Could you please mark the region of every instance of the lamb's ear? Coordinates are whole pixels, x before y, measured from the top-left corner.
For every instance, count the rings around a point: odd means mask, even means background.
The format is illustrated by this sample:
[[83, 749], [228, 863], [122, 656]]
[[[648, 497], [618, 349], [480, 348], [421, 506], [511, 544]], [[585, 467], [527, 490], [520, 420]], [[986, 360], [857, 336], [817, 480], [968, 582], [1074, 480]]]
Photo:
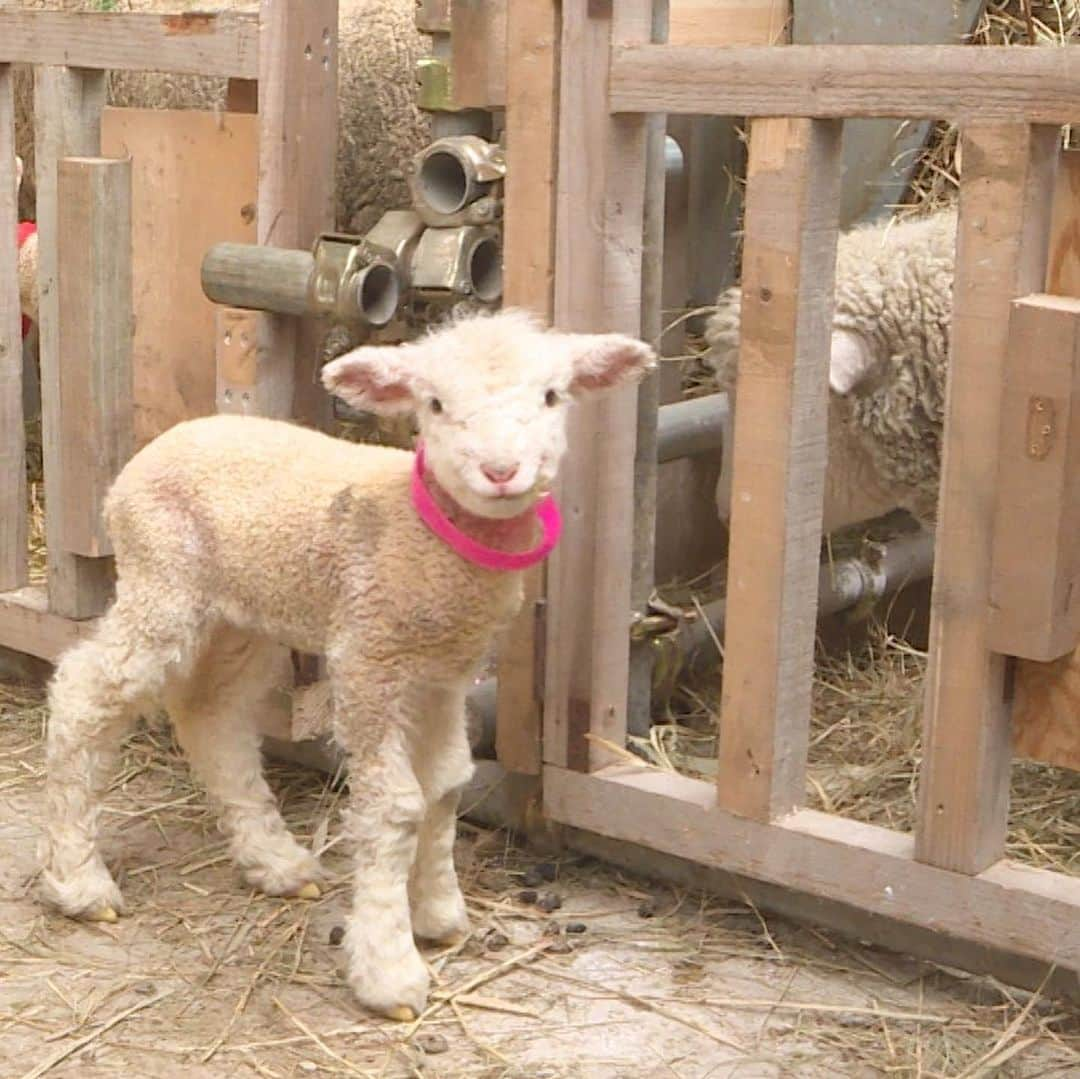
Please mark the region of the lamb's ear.
[[570, 388], [571, 392], [577, 393], [601, 389], [636, 380], [656, 366], [656, 356], [652, 348], [637, 339], [619, 334], [571, 334], [562, 336], [570, 355], [573, 372]]
[[362, 347], [344, 354], [323, 366], [321, 376], [325, 388], [356, 410], [387, 415], [406, 413], [414, 409], [415, 348], [409, 345]]
[[874, 367], [874, 359], [868, 343], [862, 336], [843, 330], [837, 330], [832, 333], [830, 356], [829, 379], [830, 390], [841, 396], [851, 393], [870, 375]]
[[21, 156], [16, 155], [16, 194], [19, 194], [24, 173], [24, 164]]

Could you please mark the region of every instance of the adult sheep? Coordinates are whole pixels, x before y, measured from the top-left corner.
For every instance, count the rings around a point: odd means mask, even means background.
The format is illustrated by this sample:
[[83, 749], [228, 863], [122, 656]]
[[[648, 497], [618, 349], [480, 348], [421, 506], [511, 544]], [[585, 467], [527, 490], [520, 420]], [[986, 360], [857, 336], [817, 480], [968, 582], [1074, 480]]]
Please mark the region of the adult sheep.
[[[933, 529], [937, 515], [955, 260], [956, 211], [950, 208], [921, 218], [860, 227], [842, 234], [838, 239], [835, 300], [829, 363], [829, 415], [827, 490], [836, 495], [839, 486], [855, 484], [880, 505], [906, 508], [925, 528]], [[1027, 752], [1040, 756], [1051, 751], [1055, 759], [1080, 761], [1080, 648], [1050, 663], [1022, 661], [1016, 667], [1013, 719]], [[707, 364], [714, 369], [719, 389], [734, 392], [738, 365], [740, 292], [736, 287], [722, 293], [706, 328]]]
[[[403, 171], [407, 162], [430, 140], [430, 123], [415, 102], [415, 64], [428, 48], [427, 38], [415, 28], [415, 0], [341, 0], [339, 11], [339, 138], [337, 160], [337, 227], [361, 233], [372, 227], [385, 210], [408, 205], [409, 197]], [[117, 106], [214, 109], [224, 107], [226, 83], [223, 79], [138, 72], [112, 72], [109, 79], [109, 103]], [[20, 208], [23, 217], [32, 217], [36, 187], [33, 174], [34, 146], [32, 77], [28, 68], [16, 71], [16, 148], [29, 167]], [[198, 0], [127, 0], [123, 8], [136, 11], [207, 10]], [[22, 0], [21, 6], [34, 9], [101, 10], [100, 0]], [[210, 7], [221, 10], [258, 10], [258, 4], [241, 0], [214, 0]]]
[[45, 899], [68, 915], [114, 920], [122, 898], [96, 846], [101, 800], [117, 745], [138, 711], [163, 700], [193, 768], [220, 806], [233, 857], [249, 884], [269, 894], [317, 897], [317, 860], [290, 836], [262, 774], [255, 714], [290, 648], [327, 657], [335, 739], [349, 754], [350, 807], [344, 826], [355, 842], [354, 905], [345, 934], [349, 982], [360, 1003], [389, 1016], [408, 1020], [424, 1008], [429, 978], [412, 936], [441, 940], [466, 932], [469, 921], [452, 862], [456, 807], [472, 771], [466, 731], [465, 695], [497, 632], [515, 613], [523, 596], [520, 570], [541, 560], [557, 538], [558, 511], [546, 495], [565, 450], [567, 406], [577, 395], [634, 380], [655, 364], [651, 349], [628, 336], [547, 333], [520, 311], [451, 323], [413, 344], [355, 349], [324, 367], [325, 386], [358, 410], [417, 414], [423, 453], [350, 443], [280, 421], [234, 416], [205, 417], [175, 426], [138, 453], [124, 468], [107, 498], [105, 514], [116, 557], [118, 597], [90, 638], [62, 656], [50, 688], [42, 887]]

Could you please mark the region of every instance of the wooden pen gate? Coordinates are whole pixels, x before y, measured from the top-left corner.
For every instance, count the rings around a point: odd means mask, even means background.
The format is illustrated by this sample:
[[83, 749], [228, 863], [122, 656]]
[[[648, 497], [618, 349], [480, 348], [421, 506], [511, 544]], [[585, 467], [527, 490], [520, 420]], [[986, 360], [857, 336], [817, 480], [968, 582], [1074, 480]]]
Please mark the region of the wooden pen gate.
[[[27, 510], [19, 318], [13, 243], [0, 248], [0, 646], [50, 660], [87, 632], [112, 597], [112, 560], [101, 520], [101, 499], [137, 443], [132, 385], [169, 377], [213, 383], [217, 352], [219, 410], [252, 411], [326, 426], [331, 406], [318, 381], [317, 329], [311, 320], [243, 313], [250, 344], [236, 363], [223, 329], [215, 345], [197, 333], [206, 356], [170, 356], [168, 342], [160, 342], [154, 370], [133, 372], [131, 160], [101, 157], [106, 71], [150, 71], [228, 79], [227, 110], [258, 114], [258, 191], [254, 214], [259, 243], [303, 249], [334, 224], [334, 173], [337, 143], [337, 0], [264, 0], [258, 13], [140, 13], [29, 11], [0, 4], [0, 236], [15, 235], [14, 168], [14, 64], [33, 65], [39, 248], [41, 408], [48, 565], [46, 585], [28, 584]], [[213, 397], [198, 407], [181, 394], [180, 407], [160, 427], [214, 408]], [[175, 304], [168, 275], [163, 281], [135, 281], [145, 289], [156, 287], [158, 305]], [[188, 268], [197, 284], [198, 265]], [[229, 311], [218, 313], [227, 328]]]
[[[752, 117], [743, 263], [743, 298], [719, 775], [716, 785], [628, 763], [607, 747], [625, 745], [636, 413], [632, 391], [580, 411], [572, 433], [572, 457], [562, 491], [568, 529], [547, 573], [542, 786], [545, 815], [557, 822], [996, 949], [1080, 972], [1080, 880], [1004, 860], [1010, 766], [1010, 654], [1043, 660], [1076, 644], [1071, 581], [1069, 466], [1075, 453], [1072, 407], [1080, 304], [1044, 295], [1050, 207], [1062, 125], [1080, 116], [1080, 56], [1072, 49], [805, 46], [723, 49], [652, 44], [652, 0], [567, 0], [563, 8], [554, 318], [560, 328], [642, 332], [643, 214], [650, 114], [734, 115]], [[843, 120], [862, 116], [954, 119], [961, 127], [963, 158], [951, 361], [917, 824], [913, 836], [804, 808], [826, 442], [827, 378]], [[1027, 408], [1042, 432], [1040, 401], [1057, 416], [1044, 458], [1058, 462], [1040, 473]], [[1043, 334], [1054, 335], [1055, 363], [1026, 363]], [[1058, 641], [1034, 643], [1030, 626], [1053, 620]], [[1036, 521], [1022, 510], [1038, 488]], [[1026, 489], [1027, 503], [1007, 501]]]

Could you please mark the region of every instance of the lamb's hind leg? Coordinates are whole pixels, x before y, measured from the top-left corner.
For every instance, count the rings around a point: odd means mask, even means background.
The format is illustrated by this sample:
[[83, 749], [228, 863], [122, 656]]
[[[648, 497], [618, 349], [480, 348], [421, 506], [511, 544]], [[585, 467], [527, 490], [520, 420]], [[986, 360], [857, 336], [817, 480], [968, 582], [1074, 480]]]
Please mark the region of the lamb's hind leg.
[[113, 768], [120, 742], [141, 711], [159, 704], [167, 679], [183, 671], [196, 653], [203, 628], [202, 615], [190, 605], [170, 603], [157, 591], [153, 605], [122, 595], [101, 621], [92, 637], [63, 654], [49, 688], [49, 719], [47, 735], [44, 830], [40, 848], [42, 898], [68, 915], [112, 921], [123, 907], [121, 895], [98, 850], [97, 839], [102, 797]]
[[292, 676], [289, 650], [225, 626], [216, 631], [188, 679], [169, 690], [166, 702], [179, 741], [194, 772], [220, 810], [222, 830], [229, 836], [231, 856], [247, 882], [268, 895], [294, 895], [304, 898], [318, 898], [320, 870], [316, 858], [291, 836], [264, 777], [256, 719], [269, 694]]

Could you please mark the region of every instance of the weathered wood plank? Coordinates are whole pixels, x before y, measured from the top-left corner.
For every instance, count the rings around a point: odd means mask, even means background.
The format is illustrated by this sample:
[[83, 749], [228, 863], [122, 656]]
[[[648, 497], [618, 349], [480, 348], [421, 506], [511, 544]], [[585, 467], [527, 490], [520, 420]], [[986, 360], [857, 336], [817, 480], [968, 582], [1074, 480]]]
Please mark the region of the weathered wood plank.
[[1069, 48], [1023, 49], [964, 46], [866, 46], [794, 45], [778, 49], [771, 47], [712, 48], [646, 45], [617, 48], [611, 61], [610, 106], [613, 112], [660, 112], [684, 114], [834, 118], [859, 117], [933, 118], [1066, 124], [1080, 114], [1080, 58]]
[[259, 27], [256, 15], [238, 12], [192, 12], [175, 14], [32, 11], [15, 9], [0, 11], [0, 63], [10, 62], [107, 70], [145, 70], [246, 79], [258, 77]]
[[1007, 820], [1011, 747], [1004, 657], [992, 652], [988, 632], [994, 508], [999, 473], [1001, 409], [1007, 350], [1010, 307], [1014, 298], [1041, 289], [1045, 277], [1054, 175], [1060, 141], [1058, 128], [978, 124], [964, 128], [954, 302], [932, 608], [917, 829], [918, 859], [963, 873], [979, 873], [1003, 855]]
[[789, 0], [719, 0], [670, 0], [669, 40], [672, 45], [717, 46], [771, 45], [783, 43], [787, 35], [791, 16]]
[[58, 221], [61, 242], [57, 281], [60, 309], [59, 348], [62, 434], [60, 459], [65, 481], [65, 500], [47, 512], [60, 515], [61, 540], [65, 550], [93, 559], [113, 554], [102, 516], [105, 495], [134, 448], [132, 360], [132, 237], [131, 160], [71, 157], [58, 162]]
[[204, 296], [200, 283], [200, 265], [207, 250], [219, 242], [254, 243], [258, 161], [258, 122], [255, 116], [184, 110], [126, 109], [106, 108], [102, 119], [102, 153], [107, 156], [132, 156], [133, 228], [135, 446], [136, 450], [181, 420], [215, 412], [215, 305]]
[[11, 65], [0, 64], [0, 234], [5, 240], [0, 246], [0, 590], [5, 591], [21, 587], [27, 582], [27, 533], [28, 525], [22, 380], [23, 369], [20, 301], [17, 277], [17, 257], [14, 241], [18, 220], [15, 168], [13, 75]]
[[1035, 660], [1056, 660], [1080, 644], [1080, 594], [1074, 585], [1078, 569], [1080, 525], [1080, 300], [1037, 294], [1012, 303], [1002, 404], [1000, 444], [1001, 460], [994, 527], [988, 639], [993, 651]]
[[39, 67], [35, 68], [35, 148], [37, 180], [37, 220], [39, 235], [40, 359], [49, 598], [51, 611], [72, 618], [87, 618], [101, 613], [110, 598], [112, 585], [111, 560], [83, 558], [64, 549], [61, 513], [51, 511], [63, 506], [69, 485], [63, 470], [64, 419], [61, 406], [60, 313], [57, 283], [60, 245], [57, 191], [58, 161], [67, 156], [97, 156], [100, 152], [101, 118], [105, 95], [104, 72], [71, 68]]
[[999, 861], [974, 877], [955, 873], [916, 861], [910, 835], [804, 809], [777, 823], [767, 824], [729, 814], [717, 807], [717, 792], [712, 784], [653, 769], [609, 768], [600, 774], [584, 775], [550, 766], [543, 771], [544, 809], [553, 820], [817, 897], [845, 902], [868, 911], [1080, 972], [1080, 879]]
[[[619, 745], [625, 740], [629, 657], [629, 623], [633, 530], [633, 462], [636, 422], [636, 395], [633, 387], [612, 391], [574, 411], [569, 428], [570, 452], [559, 487], [565, 522], [564, 537], [549, 563], [545, 660], [544, 759], [583, 770], [604, 763], [608, 750], [586, 738], [588, 732]], [[641, 265], [646, 143], [645, 118], [612, 119], [605, 110], [606, 76], [612, 36], [648, 38], [651, 31], [651, 2], [640, 0], [619, 4], [617, 29], [586, 0], [564, 3], [561, 66], [559, 171], [557, 194], [555, 325], [569, 331], [617, 330], [640, 333]]]
[[[308, 0], [303, 5], [281, 0], [262, 0], [259, 76], [260, 155], [257, 224], [259, 244], [309, 250], [319, 233], [334, 227], [334, 192], [337, 137], [337, 68], [338, 0]], [[320, 335], [317, 322], [267, 314], [261, 316], [257, 362], [256, 409], [260, 415], [295, 418], [315, 427], [327, 427], [332, 419], [332, 402], [318, 381]]]
[[735, 419], [732, 510], [728, 576], [725, 663], [718, 783], [724, 808], [763, 821], [795, 809], [804, 797], [827, 442], [827, 375], [837, 234], [842, 130], [836, 121], [763, 120], [751, 126], [742, 286], [742, 330]]
[[[542, 1], [538, 4], [520, 5], [508, 4], [507, 0], [454, 0], [451, 6], [452, 81], [451, 86], [453, 102], [456, 108], [490, 108], [503, 106], [508, 103], [508, 79], [522, 77], [513, 70], [524, 58], [521, 52], [515, 51], [508, 37], [509, 8], [537, 8], [536, 12], [522, 10], [515, 13], [518, 19], [539, 16], [542, 21], [549, 4]], [[525, 41], [523, 46], [531, 48], [531, 42]]]
[[0, 647], [55, 662], [62, 652], [91, 632], [96, 623], [93, 619], [77, 621], [52, 613], [49, 609], [45, 587], [25, 587], [18, 590], [0, 593]]
[[[507, 14], [506, 52], [514, 61], [507, 64], [506, 109], [506, 149], [508, 162], [504, 224], [504, 304], [523, 307], [550, 322], [553, 312], [555, 197], [557, 147], [559, 56], [559, 10], [554, 0], [539, 0], [529, 5], [512, 4]], [[508, 772], [538, 775], [541, 761], [540, 711], [537, 696], [537, 653], [536, 604], [543, 593], [544, 572], [540, 568], [526, 575], [522, 613], [500, 643], [497, 692], [496, 755]]]

